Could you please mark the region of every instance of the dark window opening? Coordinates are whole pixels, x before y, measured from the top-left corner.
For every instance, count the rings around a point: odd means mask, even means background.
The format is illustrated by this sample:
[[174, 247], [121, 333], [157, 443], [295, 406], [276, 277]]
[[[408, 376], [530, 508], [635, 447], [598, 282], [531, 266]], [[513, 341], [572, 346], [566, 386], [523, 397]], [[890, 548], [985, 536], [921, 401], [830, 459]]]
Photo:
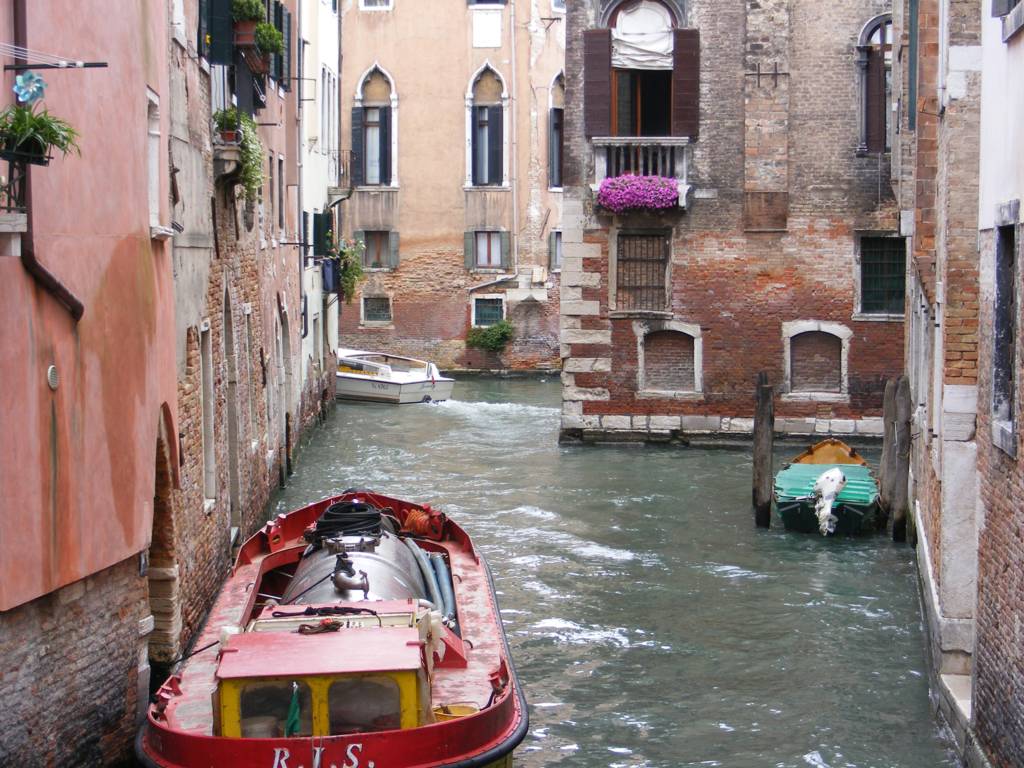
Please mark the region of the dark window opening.
[[390, 235], [389, 231], [366, 231], [364, 237], [365, 247], [363, 253], [362, 266], [370, 268], [383, 268], [388, 266], [389, 243]]
[[388, 322], [392, 321], [391, 304], [389, 297], [363, 297], [363, 316], [364, 322]]
[[616, 136], [667, 136], [671, 134], [672, 71], [666, 70], [617, 70], [613, 71], [613, 124]]
[[860, 240], [861, 274], [861, 312], [867, 314], [903, 314], [905, 298], [905, 242], [903, 238], [893, 237], [865, 237]]
[[996, 302], [994, 322], [993, 375], [993, 417], [999, 421], [1013, 421], [1015, 400], [1015, 362], [1017, 301], [1015, 280], [1016, 234], [1014, 226], [1004, 226], [997, 229], [996, 270]]
[[620, 234], [617, 241], [616, 300], [618, 310], [663, 311], [667, 309], [667, 270], [669, 258], [669, 240], [664, 234]]

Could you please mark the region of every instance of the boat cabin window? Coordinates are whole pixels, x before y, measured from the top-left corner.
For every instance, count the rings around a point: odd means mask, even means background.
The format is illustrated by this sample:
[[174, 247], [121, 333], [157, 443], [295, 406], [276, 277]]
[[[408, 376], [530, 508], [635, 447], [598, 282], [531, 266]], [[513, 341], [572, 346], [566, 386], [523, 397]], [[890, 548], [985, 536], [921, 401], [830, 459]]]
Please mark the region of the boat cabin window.
[[251, 738], [272, 738], [285, 736], [289, 721], [289, 713], [297, 706], [298, 711], [297, 728], [286, 735], [312, 736], [312, 697], [308, 685], [302, 681], [272, 681], [245, 683], [240, 693], [241, 736]]
[[401, 725], [401, 692], [396, 680], [385, 676], [375, 676], [338, 680], [331, 684], [328, 693], [328, 703], [330, 723], [330, 733], [334, 735], [399, 729]]

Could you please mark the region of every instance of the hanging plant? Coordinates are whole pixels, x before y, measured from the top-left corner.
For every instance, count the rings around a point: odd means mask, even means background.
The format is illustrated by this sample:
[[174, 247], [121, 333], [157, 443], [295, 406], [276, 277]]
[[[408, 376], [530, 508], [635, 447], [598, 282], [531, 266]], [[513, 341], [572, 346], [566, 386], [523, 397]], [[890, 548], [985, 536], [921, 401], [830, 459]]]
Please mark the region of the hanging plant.
[[239, 142], [241, 167], [239, 181], [245, 189], [246, 197], [250, 202], [257, 198], [264, 181], [263, 168], [263, 160], [264, 150], [254, 121], [251, 116], [234, 108], [217, 111], [213, 116], [214, 123], [218, 131], [237, 131], [240, 137]]
[[643, 176], [625, 175], [617, 177], [606, 178], [602, 181], [597, 194], [597, 205], [616, 214], [632, 210], [666, 210], [674, 208], [678, 205], [678, 185], [676, 179], [659, 176]]
[[262, 22], [256, 25], [254, 36], [256, 45], [260, 52], [265, 55], [274, 54], [283, 54], [285, 48], [283, 33], [271, 24], [266, 22]]
[[467, 335], [466, 342], [467, 346], [493, 352], [501, 352], [515, 336], [515, 328], [509, 321], [504, 319], [490, 326], [471, 328]]
[[265, 19], [265, 7], [262, 0], [232, 0], [232, 17], [235, 22], [257, 21], [261, 21]]
[[364, 245], [361, 241], [342, 239], [335, 242], [333, 232], [328, 231], [326, 235], [327, 239], [327, 258], [333, 261], [338, 272], [338, 292], [347, 304], [352, 302], [358, 284], [364, 277], [362, 265], [362, 256]]
[[80, 149], [77, 143], [79, 133], [66, 122], [52, 115], [45, 109], [37, 109], [35, 103], [25, 106], [9, 106], [0, 113], [0, 148], [9, 159], [23, 159], [32, 163], [44, 165], [48, 163], [51, 151], [56, 150], [65, 155], [73, 151], [80, 155]]

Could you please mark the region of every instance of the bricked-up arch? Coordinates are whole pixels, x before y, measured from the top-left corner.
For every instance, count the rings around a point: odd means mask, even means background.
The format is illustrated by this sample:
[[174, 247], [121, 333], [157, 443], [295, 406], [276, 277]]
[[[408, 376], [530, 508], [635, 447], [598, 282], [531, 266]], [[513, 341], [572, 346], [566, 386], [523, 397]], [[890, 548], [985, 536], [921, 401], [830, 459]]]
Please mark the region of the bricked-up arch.
[[693, 391], [695, 386], [694, 367], [694, 338], [688, 334], [672, 331], [657, 331], [647, 335], [644, 341], [644, 380], [646, 389], [669, 391]]
[[783, 323], [784, 361], [784, 399], [801, 399], [827, 401], [845, 401], [848, 397], [848, 369], [849, 347], [853, 331], [839, 323], [824, 321], [802, 320]]
[[893, 55], [891, 13], [885, 13], [875, 17], [866, 23], [859, 37], [857, 49], [857, 61], [859, 76], [860, 104], [860, 139], [857, 149], [858, 155], [887, 152], [889, 148], [891, 113], [889, 106], [891, 95], [890, 75]]
[[679, 397], [688, 399], [699, 395], [703, 390], [702, 369], [702, 338], [700, 325], [680, 321], [651, 319], [634, 321], [633, 328], [637, 341], [638, 380], [637, 385], [638, 397]]

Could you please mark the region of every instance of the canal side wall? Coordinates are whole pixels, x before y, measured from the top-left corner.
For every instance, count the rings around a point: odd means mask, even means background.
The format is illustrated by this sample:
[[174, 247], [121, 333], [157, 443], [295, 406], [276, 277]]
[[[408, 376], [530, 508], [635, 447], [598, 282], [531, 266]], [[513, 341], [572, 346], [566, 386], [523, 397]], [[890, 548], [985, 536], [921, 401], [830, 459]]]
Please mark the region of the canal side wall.
[[[566, 189], [564, 202], [561, 341], [563, 369], [562, 439], [615, 438], [632, 433], [658, 440], [674, 433], [751, 433], [757, 372], [766, 371], [777, 392], [776, 427], [781, 433], [799, 435], [880, 435], [884, 383], [903, 368], [903, 316], [861, 312], [861, 246], [864, 237], [899, 237], [898, 215], [889, 180], [889, 154], [858, 154], [861, 91], [856, 51], [864, 26], [889, 8], [877, 0], [837, 0], [826, 5], [776, 0], [763, 4], [690, 2], [683, 26], [700, 32], [699, 136], [693, 136], [687, 183], [692, 187], [685, 211], [613, 214], [595, 205], [595, 154], [584, 125], [586, 65], [583, 31], [600, 29], [615, 3], [577, 3], [568, 10], [566, 142]], [[666, 305], [659, 309], [628, 309], [620, 295], [620, 251], [633, 236], [652, 233], [667, 237]]]

